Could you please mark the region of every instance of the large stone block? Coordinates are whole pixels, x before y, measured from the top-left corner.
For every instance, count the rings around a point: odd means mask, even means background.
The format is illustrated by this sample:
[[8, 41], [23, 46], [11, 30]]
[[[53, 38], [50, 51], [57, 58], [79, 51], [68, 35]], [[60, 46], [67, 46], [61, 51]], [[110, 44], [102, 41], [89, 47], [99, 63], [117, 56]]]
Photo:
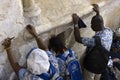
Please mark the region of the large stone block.
[[[103, 17], [105, 21], [105, 25], [107, 26], [107, 25], [111, 27], [113, 29], [117, 27], [119, 27], [120, 23], [120, 9], [119, 4], [120, 6], [120, 1], [118, 0], [34, 0], [36, 2], [34, 3], [35, 4], [31, 3], [33, 0], [24, 0], [30, 2], [25, 4], [23, 7], [22, 0], [0, 0], [0, 43], [7, 37], [11, 37], [15, 36], [15, 38], [12, 42], [13, 54], [16, 60], [17, 61], [18, 61], [20, 65], [23, 65], [25, 61], [25, 56], [28, 51], [33, 47], [36, 47], [37, 45], [35, 41], [31, 35], [25, 30], [25, 26], [29, 23], [34, 25], [37, 27], [35, 27], [38, 33], [42, 38], [45, 42], [47, 45], [47, 41], [50, 36], [54, 34], [55, 35], [56, 35], [60, 34], [66, 43], [67, 48], [68, 47], [72, 47], [78, 55], [79, 57], [80, 58], [84, 52], [85, 48], [83, 45], [79, 44], [74, 41], [73, 30], [71, 27], [73, 27], [72, 23], [71, 22], [71, 14], [73, 13], [77, 13], [84, 21], [87, 25], [88, 27], [85, 29], [81, 29], [80, 31], [82, 36], [84, 36], [91, 37], [94, 33], [90, 28], [90, 23], [91, 19], [94, 14], [94, 13], [90, 12], [92, 11], [92, 7], [91, 4], [94, 3], [98, 3], [100, 6], [101, 14]], [[5, 51], [4, 52], [4, 48], [1, 44], [0, 47], [0, 80], [8, 80], [9, 78], [9, 76], [12, 80], [14, 76], [14, 72], [11, 76], [10, 75], [13, 71], [10, 65]], [[30, 5], [34, 5], [34, 7], [32, 6], [33, 12], [37, 14], [36, 15], [29, 13], [32, 14], [27, 16], [29, 17], [23, 16], [26, 9], [29, 10], [30, 10], [31, 7], [29, 7]], [[41, 11], [40, 16], [39, 13], [39, 9], [38, 11], [38, 15], [36, 8], [35, 10], [33, 9], [36, 5]], [[30, 8], [26, 8], [25, 5], [28, 7]], [[39, 23], [39, 19], [40, 17], [40, 21]], [[24, 6], [24, 10], [23, 8]]]

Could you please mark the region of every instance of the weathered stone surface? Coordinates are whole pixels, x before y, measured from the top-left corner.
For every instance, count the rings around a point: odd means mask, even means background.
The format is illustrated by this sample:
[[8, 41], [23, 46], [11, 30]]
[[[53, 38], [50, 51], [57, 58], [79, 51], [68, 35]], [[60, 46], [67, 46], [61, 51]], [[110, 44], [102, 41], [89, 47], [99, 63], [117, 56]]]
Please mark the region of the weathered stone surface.
[[[80, 16], [82, 17], [82, 18], [88, 26], [86, 29], [81, 29], [81, 35], [89, 37], [93, 35], [94, 33], [90, 28], [90, 21], [94, 13], [90, 12], [92, 11], [92, 7], [91, 4], [93, 3], [97, 3], [100, 5], [101, 9], [101, 13], [105, 21], [105, 25], [108, 26], [109, 26], [113, 29], [117, 27], [120, 27], [120, 9], [119, 4], [120, 6], [120, 2], [119, 0], [0, 0], [0, 43], [2, 44], [3, 39], [7, 38], [5, 37], [10, 37], [15, 36], [15, 38], [12, 42], [13, 54], [15, 58], [16, 61], [19, 62], [20, 65], [23, 65], [25, 61], [25, 56], [30, 49], [31, 48], [37, 46], [36, 42], [35, 41], [31, 35], [25, 30], [25, 26], [29, 23], [34, 25], [37, 31], [45, 42], [47, 45], [47, 41], [50, 36], [54, 34], [55, 35], [61, 34], [59, 35], [63, 37], [63, 38], [66, 43], [67, 48], [68, 47], [72, 47], [78, 54], [79, 59], [84, 52], [85, 47], [82, 45], [75, 42], [74, 39], [71, 20], [71, 15], [72, 13], [76, 13]], [[2, 45], [0, 45], [0, 80], [10, 80], [14, 79], [14, 74], [12, 69], [10, 65], [5, 51]], [[41, 13], [39, 12], [41, 9]]]

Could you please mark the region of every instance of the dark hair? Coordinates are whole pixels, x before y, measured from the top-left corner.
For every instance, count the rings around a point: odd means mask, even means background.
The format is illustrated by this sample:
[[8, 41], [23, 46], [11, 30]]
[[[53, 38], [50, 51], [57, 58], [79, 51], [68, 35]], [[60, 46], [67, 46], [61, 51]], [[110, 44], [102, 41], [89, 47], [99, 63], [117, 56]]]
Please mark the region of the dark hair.
[[91, 26], [94, 31], [99, 31], [103, 29], [104, 27], [104, 23], [103, 19], [101, 15], [97, 15], [93, 16], [93, 17], [91, 21]]
[[62, 40], [60, 40], [62, 39], [56, 36], [52, 36], [49, 40], [49, 42], [48, 47], [50, 51], [51, 49], [57, 53], [59, 53], [57, 52], [63, 53], [63, 48], [65, 48], [65, 46]]
[[96, 23], [101, 24], [102, 23], [103, 24], [104, 23], [103, 19], [101, 15], [97, 15], [93, 16], [93, 17], [91, 21], [91, 23], [94, 23], [92, 24]]

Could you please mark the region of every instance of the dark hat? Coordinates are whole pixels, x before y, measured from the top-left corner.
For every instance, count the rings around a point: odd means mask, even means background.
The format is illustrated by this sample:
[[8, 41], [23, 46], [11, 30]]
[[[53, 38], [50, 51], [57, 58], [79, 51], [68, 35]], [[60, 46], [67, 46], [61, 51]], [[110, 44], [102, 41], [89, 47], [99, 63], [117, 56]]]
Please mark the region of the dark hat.
[[79, 18], [78, 23], [79, 28], [86, 28], [87, 26], [86, 25], [81, 18]]

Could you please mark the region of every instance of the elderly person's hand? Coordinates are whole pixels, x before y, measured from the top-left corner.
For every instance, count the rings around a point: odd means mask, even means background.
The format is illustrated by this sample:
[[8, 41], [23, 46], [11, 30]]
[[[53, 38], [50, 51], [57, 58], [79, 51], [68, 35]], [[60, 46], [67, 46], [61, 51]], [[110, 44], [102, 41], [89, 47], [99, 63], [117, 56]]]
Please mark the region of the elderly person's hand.
[[35, 29], [32, 25], [30, 25], [30, 24], [26, 26], [26, 28], [29, 32], [29, 33], [35, 37], [37, 36], [37, 33]]

